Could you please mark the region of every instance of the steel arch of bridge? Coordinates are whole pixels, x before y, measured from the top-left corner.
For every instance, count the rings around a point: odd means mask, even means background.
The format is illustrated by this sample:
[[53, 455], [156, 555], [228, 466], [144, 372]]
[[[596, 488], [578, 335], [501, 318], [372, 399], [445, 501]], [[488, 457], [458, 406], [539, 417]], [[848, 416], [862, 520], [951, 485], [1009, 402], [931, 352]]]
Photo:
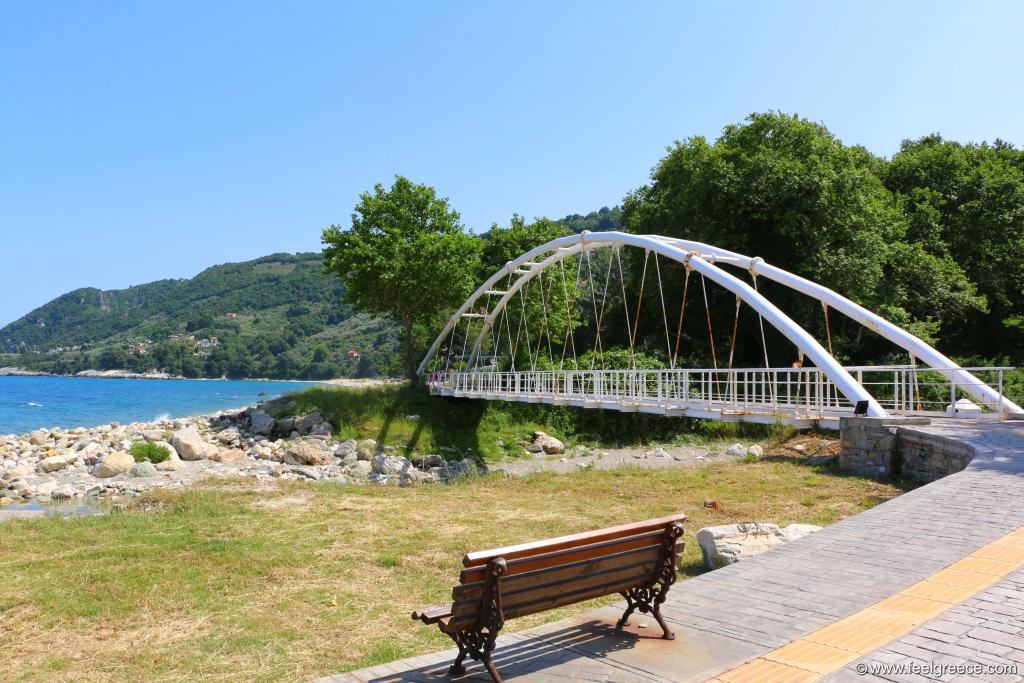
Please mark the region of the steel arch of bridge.
[[[990, 386], [919, 338], [828, 288], [767, 263], [759, 257], [751, 257], [698, 242], [653, 235], [639, 235], [614, 231], [595, 233], [586, 232], [559, 238], [537, 247], [510, 261], [484, 282], [451, 317], [426, 354], [417, 371], [422, 375], [444, 341], [464, 317], [482, 317], [483, 322], [472, 347], [469, 363], [472, 367], [479, 356], [483, 340], [507, 305], [524, 286], [549, 268], [575, 255], [605, 247], [632, 247], [646, 250], [680, 263], [733, 293], [794, 344], [804, 354], [851, 405], [866, 402], [868, 416], [885, 417], [890, 414], [866, 389], [855, 374], [842, 366], [813, 336], [753, 287], [721, 268], [720, 264], [745, 269], [753, 276], [764, 277], [818, 300], [899, 346], [943, 376], [954, 386], [986, 406], [999, 406], [1001, 411], [1019, 413], [1024, 411], [1002, 395], [1001, 388]], [[485, 314], [469, 314], [482, 296], [500, 294], [497, 304]], [[495, 292], [493, 287], [505, 278], [514, 279], [504, 292]], [[529, 400], [529, 396], [507, 398]], [[612, 407], [605, 402], [601, 407]]]

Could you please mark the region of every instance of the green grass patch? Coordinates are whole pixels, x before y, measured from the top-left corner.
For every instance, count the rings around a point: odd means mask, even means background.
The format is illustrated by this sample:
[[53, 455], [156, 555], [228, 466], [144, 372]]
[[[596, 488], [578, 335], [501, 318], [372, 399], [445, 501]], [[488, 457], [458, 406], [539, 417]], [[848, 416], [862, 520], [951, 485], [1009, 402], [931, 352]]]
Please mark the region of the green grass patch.
[[[682, 565], [687, 576], [703, 571], [693, 533], [703, 526], [749, 521], [828, 524], [899, 494], [896, 486], [855, 477], [816, 473], [814, 487], [805, 480], [806, 466], [782, 460], [687, 469], [643, 470], [636, 468], [514, 478], [484, 477], [452, 485], [403, 488], [283, 482], [275, 489], [252, 490], [236, 482], [210, 482], [191, 491], [150, 496], [141, 509], [95, 517], [6, 521], [0, 539], [0, 666], [6, 681], [155, 681], [299, 681], [450, 647], [445, 635], [408, 619], [412, 609], [447, 601], [466, 552], [681, 512], [689, 514]], [[610, 599], [508, 622], [507, 629], [517, 630], [585, 611]], [[705, 499], [720, 501], [722, 512], [702, 507]]]
[[660, 443], [679, 445], [716, 445], [738, 440], [780, 441], [795, 432], [788, 427], [739, 423], [730, 423], [646, 414], [555, 406], [430, 396], [425, 387], [402, 384], [366, 388], [316, 387], [292, 394], [297, 406], [277, 414], [319, 412], [331, 422], [338, 438], [374, 439], [382, 444], [395, 446], [407, 452], [436, 453], [449, 450], [480, 454], [487, 461], [521, 457], [534, 431], [544, 431], [558, 437], [569, 447], [581, 444], [598, 447], [632, 446]]

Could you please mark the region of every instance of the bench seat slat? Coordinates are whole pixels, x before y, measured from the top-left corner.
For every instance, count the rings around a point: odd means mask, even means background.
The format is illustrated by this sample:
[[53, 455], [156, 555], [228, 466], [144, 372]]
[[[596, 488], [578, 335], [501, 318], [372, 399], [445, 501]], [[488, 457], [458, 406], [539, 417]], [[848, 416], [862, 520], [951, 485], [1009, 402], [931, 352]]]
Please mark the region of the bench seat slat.
[[[644, 577], [630, 576], [629, 580], [609, 581], [601, 582], [594, 586], [582, 587], [576, 590], [550, 594], [535, 601], [503, 608], [504, 618], [510, 619], [537, 613], [621, 592], [643, 585], [653, 579], [654, 571]], [[462, 616], [454, 615], [448, 619], [443, 629], [447, 632], [455, 632], [474, 626], [479, 618], [479, 613]]]
[[411, 616], [412, 619], [421, 621], [425, 624], [431, 624], [436, 622], [445, 617], [451, 616], [453, 604], [446, 604], [420, 609], [413, 612]]
[[684, 522], [688, 519], [685, 514], [676, 514], [650, 520], [611, 527], [594, 531], [563, 536], [550, 539], [488, 550], [469, 553], [463, 558], [463, 566], [468, 567], [475, 567], [484, 565], [492, 559], [503, 557], [507, 561], [529, 556], [595, 543], [611, 539], [639, 534], [650, 531], [662, 530], [668, 525], [675, 522]]
[[[522, 557], [506, 562], [507, 572], [503, 579], [503, 583], [515, 575], [617, 553], [660, 543], [664, 535], [662, 531], [650, 531], [644, 533], [606, 540], [590, 544]], [[485, 567], [472, 567], [463, 570], [460, 575], [460, 584], [466, 584], [483, 581]]]

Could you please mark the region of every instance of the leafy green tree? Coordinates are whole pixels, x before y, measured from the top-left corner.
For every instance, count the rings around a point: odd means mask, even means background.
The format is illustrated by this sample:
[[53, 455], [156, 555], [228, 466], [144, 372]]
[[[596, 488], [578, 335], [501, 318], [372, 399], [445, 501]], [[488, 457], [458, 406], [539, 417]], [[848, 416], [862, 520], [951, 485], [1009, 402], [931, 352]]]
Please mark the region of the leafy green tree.
[[353, 214], [351, 228], [345, 229], [334, 224], [323, 231], [325, 271], [336, 274], [345, 285], [345, 300], [358, 311], [389, 317], [402, 325], [406, 375], [414, 380], [418, 355], [416, 331], [418, 325], [429, 328], [441, 314], [458, 304], [470, 291], [478, 269], [479, 241], [465, 232], [458, 213], [450, 209], [447, 199], [437, 197], [434, 189], [397, 176], [390, 190], [377, 183], [373, 191], [362, 194]]
[[950, 325], [948, 337], [959, 353], [995, 356], [1021, 346], [1024, 334], [1024, 258], [1024, 151], [998, 140], [993, 144], [964, 144], [944, 140], [934, 133], [915, 141], [906, 141], [885, 170], [886, 185], [900, 197], [908, 219], [908, 239], [920, 244], [931, 254], [950, 260], [963, 269], [987, 301], [990, 313], [976, 307]]
[[[631, 231], [692, 239], [764, 258], [768, 262], [822, 283], [902, 324], [927, 323], [916, 328], [923, 333], [984, 304], [959, 265], [913, 241], [907, 241], [907, 223], [899, 202], [881, 181], [885, 162], [860, 147], [847, 147], [820, 124], [797, 117], [771, 112], [751, 115], [743, 124], [729, 125], [713, 144], [698, 136], [675, 144], [652, 171], [650, 183], [631, 193], [624, 202], [622, 218]], [[773, 289], [770, 297], [800, 321], [816, 320], [819, 333], [825, 334], [821, 306], [797, 294]], [[839, 356], [851, 353], [862, 339], [857, 327], [842, 320], [831, 328]], [[722, 314], [715, 319], [716, 333], [727, 341], [732, 321], [731, 296], [716, 289], [713, 302]], [[744, 362], [756, 362], [759, 349], [750, 349]], [[778, 349], [789, 346], [777, 337], [771, 343]], [[881, 354], [883, 345], [868, 351]], [[645, 315], [655, 314], [651, 303]]]

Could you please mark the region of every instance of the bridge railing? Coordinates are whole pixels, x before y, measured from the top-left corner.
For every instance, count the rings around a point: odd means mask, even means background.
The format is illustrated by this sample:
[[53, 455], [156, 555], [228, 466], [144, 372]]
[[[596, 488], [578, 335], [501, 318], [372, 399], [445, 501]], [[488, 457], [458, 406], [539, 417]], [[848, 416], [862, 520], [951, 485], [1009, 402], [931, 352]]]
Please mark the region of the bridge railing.
[[[708, 411], [727, 411], [814, 418], [850, 414], [855, 408], [820, 369], [810, 368], [751, 368], [717, 369], [490, 371], [433, 373], [427, 377], [431, 393], [491, 399], [518, 400], [616, 408], [659, 408], [667, 412], [698, 408]], [[891, 415], [943, 415], [964, 396], [965, 384], [949, 379], [942, 370], [908, 365], [857, 366], [846, 368]], [[966, 368], [981, 382], [997, 390], [998, 399], [972, 407], [963, 404], [957, 413], [1003, 413], [1004, 373], [1013, 369], [1006, 367]]]

